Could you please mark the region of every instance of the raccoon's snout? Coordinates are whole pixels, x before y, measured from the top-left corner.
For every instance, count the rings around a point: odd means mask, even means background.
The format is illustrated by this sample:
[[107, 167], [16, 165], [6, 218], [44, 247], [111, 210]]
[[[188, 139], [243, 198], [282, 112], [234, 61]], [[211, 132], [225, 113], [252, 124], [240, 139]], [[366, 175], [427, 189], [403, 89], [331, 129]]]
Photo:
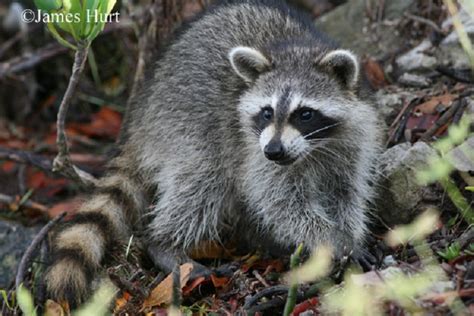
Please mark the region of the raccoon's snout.
[[286, 151], [281, 141], [272, 141], [267, 145], [265, 146], [264, 151], [265, 157], [270, 160], [280, 165], [289, 165], [296, 161], [297, 160], [287, 155]]
[[271, 141], [270, 143], [266, 145], [264, 149], [264, 153], [267, 159], [274, 161], [282, 160], [284, 158], [285, 154], [284, 148], [281, 142], [282, 141]]

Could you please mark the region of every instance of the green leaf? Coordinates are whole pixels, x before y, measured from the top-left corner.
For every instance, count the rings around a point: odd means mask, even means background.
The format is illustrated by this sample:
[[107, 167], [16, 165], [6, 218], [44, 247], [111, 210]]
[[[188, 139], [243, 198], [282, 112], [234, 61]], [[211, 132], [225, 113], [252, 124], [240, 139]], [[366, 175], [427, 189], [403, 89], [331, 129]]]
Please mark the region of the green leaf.
[[63, 1], [61, 0], [34, 0], [34, 2], [37, 8], [44, 11], [48, 12], [53, 10], [57, 10], [61, 8], [63, 5]]
[[8, 299], [8, 295], [6, 290], [2, 289], [1, 291], [0, 289], [0, 293], [3, 299], [3, 303], [4, 301], [8, 309], [12, 310], [13, 308], [13, 306], [11, 306]]
[[437, 253], [444, 259], [448, 261], [455, 259], [460, 256], [461, 252], [461, 247], [459, 243], [458, 242], [454, 242], [454, 243], [447, 247], [446, 247], [444, 251], [438, 251]]
[[[110, 0], [108, 1], [100, 2], [98, 10], [98, 15], [99, 13], [100, 17], [108, 16], [112, 10], [116, 2], [116, 0]], [[103, 30], [105, 26], [105, 22], [101, 22], [100, 19], [97, 24], [91, 29], [91, 31], [87, 36], [87, 40], [91, 41]], [[104, 18], [101, 19], [104, 20]]]
[[83, 9], [85, 20], [83, 24], [83, 27], [81, 31], [81, 38], [86, 39], [88, 34], [90, 33], [93, 28], [95, 24], [95, 19], [90, 17], [97, 13], [95, 12], [99, 12], [99, 7], [100, 3], [99, 0], [84, 0], [86, 1]]
[[107, 4], [107, 8], [106, 13], [109, 14], [110, 14], [110, 13], [115, 5], [116, 4], [116, 0], [109, 0]]
[[37, 315], [34, 307], [34, 303], [33, 298], [30, 292], [22, 285], [21, 284], [17, 290], [17, 296], [18, 304], [25, 316], [35, 316]]
[[82, 16], [82, 8], [80, 0], [74, 0], [72, 1], [68, 1], [65, 5], [64, 9], [59, 12], [59, 13], [73, 17], [73, 19], [71, 22], [63, 21], [57, 23], [60, 29], [72, 35], [76, 41], [80, 41], [80, 32], [82, 27], [82, 23], [84, 23], [84, 19]]
[[64, 46], [65, 46], [74, 50], [77, 50], [77, 47], [65, 40], [58, 32], [55, 27], [53, 23], [47, 23], [47, 27], [48, 29], [56, 40], [58, 40], [58, 42]]

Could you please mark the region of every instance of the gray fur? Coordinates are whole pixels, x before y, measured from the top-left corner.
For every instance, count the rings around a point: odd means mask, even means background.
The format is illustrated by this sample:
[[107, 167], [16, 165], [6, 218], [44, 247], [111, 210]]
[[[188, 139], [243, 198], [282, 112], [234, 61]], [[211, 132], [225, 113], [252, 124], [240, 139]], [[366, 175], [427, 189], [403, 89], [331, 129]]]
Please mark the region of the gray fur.
[[[142, 105], [134, 110], [124, 151], [132, 154], [139, 159], [138, 168], [148, 181], [157, 188], [157, 199], [152, 211], [154, 218], [150, 225], [150, 238], [164, 249], [185, 252], [202, 240], [219, 240], [230, 230], [243, 228], [228, 226], [242, 216], [253, 218], [262, 231], [284, 247], [293, 248], [302, 241], [309, 249], [325, 241], [340, 250], [344, 247], [351, 249], [361, 243], [366, 227], [366, 201], [371, 199], [372, 191], [368, 185], [369, 169], [374, 163], [378, 148], [378, 130], [376, 116], [371, 106], [357, 96], [357, 91], [345, 90], [330, 73], [320, 72], [314, 65], [333, 48], [299, 20], [286, 14], [283, 9], [243, 1], [239, 4], [219, 7], [196, 22], [173, 44], [158, 63], [149, 95], [144, 98]], [[265, 158], [258, 144], [258, 138], [249, 127], [248, 117], [239, 112], [239, 100], [243, 93], [251, 97], [253, 93], [270, 95], [289, 86], [292, 91], [323, 102], [330, 99], [346, 114], [341, 142], [332, 142], [313, 152], [301, 162], [283, 168]], [[237, 46], [253, 47], [261, 51], [273, 61], [273, 68], [248, 86], [233, 70], [228, 59], [228, 53]]]

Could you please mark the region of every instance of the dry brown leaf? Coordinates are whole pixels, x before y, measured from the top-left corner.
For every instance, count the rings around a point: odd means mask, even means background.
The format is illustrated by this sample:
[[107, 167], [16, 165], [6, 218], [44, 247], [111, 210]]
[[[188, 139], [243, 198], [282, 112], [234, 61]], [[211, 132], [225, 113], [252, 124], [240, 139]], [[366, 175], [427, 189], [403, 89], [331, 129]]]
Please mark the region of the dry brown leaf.
[[455, 94], [445, 93], [447, 94], [432, 97], [431, 99], [415, 107], [415, 113], [432, 114], [438, 112], [438, 107], [442, 105], [443, 109], [447, 108], [447, 107], [451, 106], [453, 100], [457, 98], [459, 96]]
[[375, 59], [371, 58], [367, 58], [363, 63], [363, 67], [365, 71], [366, 76], [372, 87], [378, 89], [382, 87], [386, 84], [384, 72], [381, 66]]
[[220, 288], [224, 287], [228, 284], [230, 279], [227, 277], [218, 277], [213, 274], [211, 276], [211, 280], [215, 288]]
[[[173, 276], [171, 272], [160, 284], [157, 285], [152, 291], [147, 299], [143, 302], [143, 308], [147, 308], [151, 307], [158, 306], [165, 304], [170, 304], [172, 300], [173, 282]], [[193, 269], [193, 263], [186, 263], [180, 266], [180, 288], [183, 289], [189, 279], [190, 274]]]
[[188, 295], [197, 287], [203, 283], [206, 282], [206, 277], [205, 279], [204, 275], [193, 280], [190, 284], [186, 285], [183, 289], [183, 296], [187, 296]]
[[45, 304], [45, 311], [44, 315], [47, 316], [64, 316], [66, 315], [63, 309], [60, 304], [55, 302], [55, 301], [48, 299]]

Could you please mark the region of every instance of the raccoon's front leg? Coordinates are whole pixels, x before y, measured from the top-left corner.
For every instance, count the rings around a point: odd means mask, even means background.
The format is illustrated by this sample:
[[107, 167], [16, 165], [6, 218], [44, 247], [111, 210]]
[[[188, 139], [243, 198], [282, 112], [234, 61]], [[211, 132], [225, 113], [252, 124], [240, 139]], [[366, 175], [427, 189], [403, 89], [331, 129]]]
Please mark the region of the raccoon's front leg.
[[178, 254], [168, 250], [164, 250], [155, 245], [148, 245], [147, 250], [148, 254], [154, 265], [166, 274], [171, 273], [176, 266], [184, 263], [188, 262], [193, 264], [193, 269], [191, 273], [190, 278], [192, 280], [202, 276], [207, 277], [212, 274], [212, 270], [193, 260], [184, 254]]
[[[205, 241], [220, 241], [219, 233], [223, 228], [223, 220], [225, 211], [230, 209], [229, 203], [230, 195], [227, 191], [228, 186], [219, 176], [220, 172], [204, 172], [202, 170], [198, 173], [176, 174], [171, 178], [167, 178], [158, 184], [160, 191], [158, 203], [153, 211], [154, 217], [149, 227], [150, 237], [149, 246], [149, 253], [156, 266], [167, 272], [171, 271], [175, 265], [191, 261], [188, 256], [190, 251]], [[204, 267], [196, 263], [194, 273], [207, 274], [211, 271], [205, 271]], [[190, 170], [184, 166], [179, 170]], [[169, 171], [163, 173], [170, 175]], [[208, 175], [216, 175], [214, 177]]]

